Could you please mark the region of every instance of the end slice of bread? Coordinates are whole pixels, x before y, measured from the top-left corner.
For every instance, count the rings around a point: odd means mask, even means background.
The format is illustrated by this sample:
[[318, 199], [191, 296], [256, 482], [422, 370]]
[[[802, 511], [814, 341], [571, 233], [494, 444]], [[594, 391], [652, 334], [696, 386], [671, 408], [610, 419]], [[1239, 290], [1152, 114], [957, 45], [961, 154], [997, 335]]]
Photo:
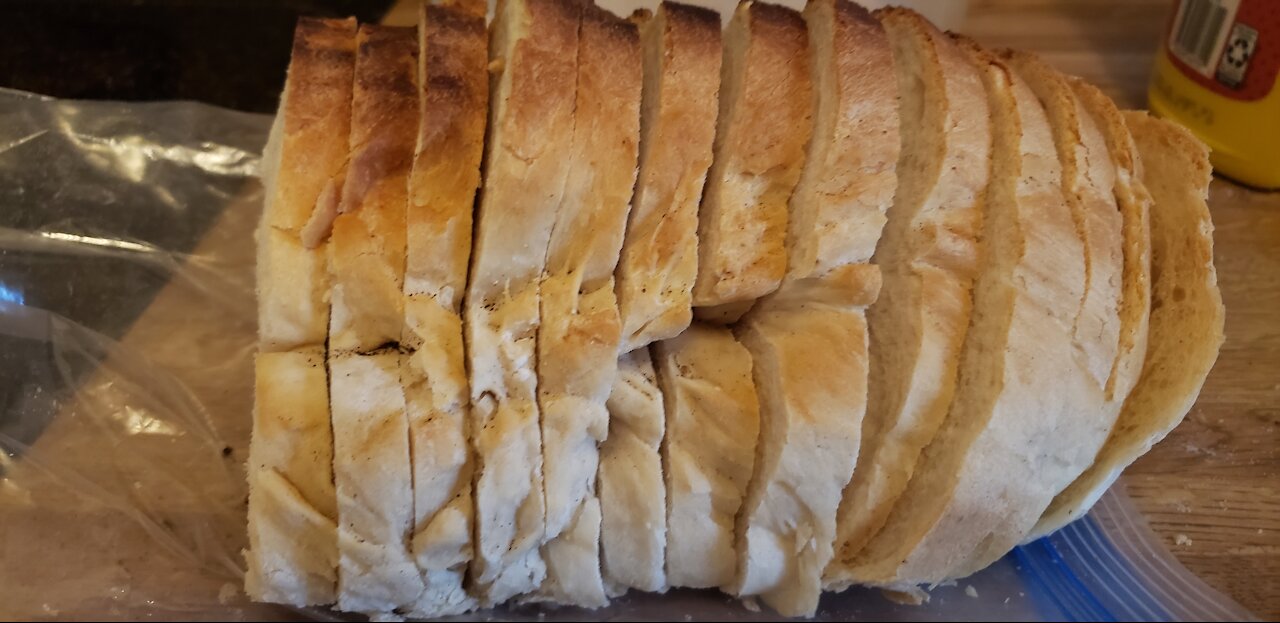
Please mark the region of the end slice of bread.
[[621, 351], [629, 351], [677, 334], [691, 323], [692, 288], [697, 274], [698, 253], [697, 232], [698, 208], [712, 154], [720, 83], [721, 51], [720, 19], [714, 11], [672, 2], [663, 2], [652, 17], [639, 19], [644, 62], [644, 83], [641, 110], [639, 172], [616, 276], [616, 288], [622, 326]]
[[1114, 430], [1091, 467], [1054, 500], [1036, 530], [1045, 534], [1084, 514], [1127, 467], [1178, 425], [1194, 403], [1223, 343], [1224, 311], [1213, 262], [1213, 227], [1206, 201], [1212, 171], [1206, 146], [1181, 127], [1135, 111], [1126, 111], [1123, 116], [1140, 153], [1143, 184], [1153, 200], [1150, 216], [1151, 254], [1151, 311], [1146, 359], [1139, 379], [1126, 400]]
[[[776, 289], [786, 271], [787, 202], [799, 178], [811, 124], [812, 95], [807, 63], [807, 32], [801, 14], [783, 7], [746, 0], [739, 5], [724, 37], [720, 100], [713, 159], [699, 213], [698, 242], [698, 274], [693, 290], [693, 306], [703, 308], [748, 303]], [[705, 315], [708, 320], [737, 320], [722, 310]]]
[[666, 415], [666, 433], [661, 448], [667, 495], [666, 581], [673, 587], [732, 588], [738, 562], [735, 546], [735, 519], [740, 510], [753, 472], [760, 420], [756, 389], [752, 380], [752, 355], [735, 339], [729, 329], [695, 322], [677, 337], [655, 343], [653, 352]]
[[265, 207], [258, 233], [257, 289], [259, 317], [259, 346], [262, 353], [325, 344], [329, 317], [328, 281], [324, 246], [337, 205], [348, 152], [346, 137], [349, 133], [357, 29], [355, 19], [331, 20], [304, 18], [298, 22], [288, 74], [270, 141], [264, 152]]

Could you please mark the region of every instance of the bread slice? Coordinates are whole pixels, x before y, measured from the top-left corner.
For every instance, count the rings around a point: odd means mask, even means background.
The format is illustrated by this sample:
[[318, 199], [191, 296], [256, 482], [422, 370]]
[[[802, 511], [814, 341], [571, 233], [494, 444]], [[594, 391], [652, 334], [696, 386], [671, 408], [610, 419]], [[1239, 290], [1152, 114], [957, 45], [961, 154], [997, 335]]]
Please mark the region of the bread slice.
[[838, 267], [871, 261], [886, 220], [885, 214], [895, 197], [899, 151], [899, 88], [895, 78], [892, 51], [883, 26], [867, 11], [849, 0], [810, 0], [803, 12], [808, 31], [811, 82], [813, 90], [813, 128], [802, 174], [789, 202], [788, 255], [787, 275], [794, 279], [819, 277]]
[[1080, 310], [1077, 314], [1074, 329], [1075, 340], [1085, 356], [1090, 374], [1100, 386], [1107, 386], [1117, 356], [1121, 321], [1119, 312], [1124, 279], [1122, 230], [1123, 222], [1114, 193], [1116, 173], [1101, 129], [1078, 99], [1066, 78], [1034, 54], [1005, 50], [1000, 55], [1027, 83], [1045, 108], [1049, 118], [1062, 169], [1063, 189], [1085, 247], [1086, 287]]
[[578, 83], [569, 177], [552, 232], [541, 289], [541, 321], [537, 345], [538, 403], [542, 416], [543, 466], [546, 512], [544, 556], [548, 573], [537, 599], [585, 607], [599, 607], [607, 604], [599, 558], [600, 510], [595, 488], [599, 444], [608, 435], [607, 401], [616, 373], [620, 328], [613, 276], [618, 259], [636, 174], [642, 73], [639, 39], [635, 25], [593, 5], [584, 5], [578, 39]]
[[248, 468], [249, 492], [245, 591], [252, 599], [301, 606], [330, 604], [336, 600], [338, 556], [336, 497], [332, 479], [333, 439], [331, 435], [324, 347], [329, 312], [323, 239], [337, 202], [347, 151], [345, 139], [349, 131], [356, 39], [356, 20], [324, 20], [304, 18], [298, 22], [286, 85], [262, 164], [266, 201], [259, 229], [257, 274], [261, 355], [255, 360], [255, 410]]
[[[842, 304], [810, 301], [789, 309], [760, 309], [770, 301], [761, 301], [736, 328], [736, 334], [752, 356], [754, 381], [759, 400], [761, 433], [755, 461], [756, 466], [737, 525], [738, 572], [732, 592], [741, 596], [760, 595], [769, 606], [784, 616], [812, 616], [817, 609], [823, 571], [832, 557], [836, 512], [857, 460], [867, 388], [866, 327], [862, 309], [874, 299], [875, 289], [871, 287], [861, 306], [851, 308]], [[860, 280], [878, 280], [878, 272], [868, 265], [851, 265], [867, 274]], [[787, 283], [772, 297], [785, 292]]]
[[410, 553], [409, 537], [413, 518], [412, 482], [405, 405], [400, 384], [401, 355], [391, 347], [375, 353], [331, 356], [329, 360], [332, 428], [334, 441], [334, 476], [338, 502], [338, 541], [340, 557], [338, 609], [377, 615], [411, 607], [420, 599], [424, 584]]
[[912, 10], [893, 8], [877, 12], [891, 44], [901, 107], [901, 154], [897, 165], [898, 187], [874, 260], [882, 272], [883, 285], [877, 301], [868, 311], [870, 346], [870, 382], [867, 413], [857, 467], [843, 497], [837, 520], [836, 553], [823, 578], [829, 588], [845, 589], [854, 579], [849, 569], [855, 557], [882, 526], [911, 477], [918, 458], [943, 421], [954, 393], [959, 355], [969, 323], [986, 184], [990, 170], [991, 131], [987, 101], [979, 72], [951, 40]]
[[1092, 378], [1074, 350], [1072, 328], [1084, 292], [1084, 248], [1059, 184], [1061, 172], [1046, 114], [1026, 83], [993, 56], [964, 41], [961, 46], [981, 70], [993, 115], [993, 162], [983, 237], [989, 244], [975, 287], [973, 320], [964, 345], [956, 393], [945, 422], [923, 454], [910, 482], [882, 528], [855, 558], [850, 574], [860, 582], [879, 585], [933, 583], [968, 574], [989, 555], [991, 541], [1024, 537], [1054, 493], [1091, 460], [1094, 449], [1077, 449], [1074, 423], [1080, 404], [1092, 404]]
[[616, 276], [616, 287], [622, 327], [621, 351], [629, 351], [677, 334], [691, 323], [691, 292], [697, 273], [697, 216], [714, 140], [721, 67], [721, 35], [719, 14], [711, 10], [672, 2], [662, 2], [652, 18], [639, 21], [644, 60], [644, 84], [641, 111], [641, 148], [638, 178]]
[[1141, 161], [1142, 181], [1154, 201], [1150, 216], [1152, 280], [1148, 348], [1141, 376], [1126, 400], [1115, 428], [1091, 467], [1055, 499], [1037, 525], [1036, 535], [1049, 533], [1085, 513], [1128, 466], [1176, 427], [1193, 405], [1223, 343], [1224, 312], [1213, 263], [1213, 228], [1206, 201], [1211, 174], [1207, 148], [1185, 129], [1136, 111], [1126, 111], [1123, 118], [1132, 134]]
[[631, 589], [657, 593], [665, 589], [666, 496], [660, 450], [666, 424], [662, 396], [648, 348], [642, 347], [621, 355], [618, 362], [618, 373], [607, 403], [609, 411], [608, 438], [601, 444], [598, 476], [599, 498], [602, 511], [601, 536], [601, 563], [607, 590], [613, 596]]
[[364, 25], [358, 30], [348, 172], [329, 247], [332, 307], [328, 356], [331, 415], [334, 438], [334, 478], [338, 500], [338, 537], [340, 560], [338, 607], [343, 610], [376, 614], [412, 607], [420, 597], [424, 583], [411, 557], [409, 540], [413, 518], [413, 494], [408, 425], [400, 379], [401, 356], [396, 348], [403, 322], [402, 293], [408, 180], [419, 117], [416, 80], [418, 43], [415, 29]]
[[787, 202], [799, 178], [810, 131], [812, 101], [807, 49], [807, 32], [800, 14], [785, 7], [745, 0], [739, 4], [726, 32], [714, 153], [699, 214], [698, 239], [698, 272], [692, 296], [697, 317], [722, 323], [737, 320], [756, 299], [777, 289], [786, 270]]
[[496, 12], [490, 39], [491, 83], [490, 123], [486, 145], [484, 185], [474, 228], [473, 248], [464, 314], [464, 330], [469, 367], [475, 472], [476, 554], [471, 566], [472, 590], [483, 605], [490, 606], [538, 588], [545, 577], [545, 564], [540, 552], [545, 526], [541, 437], [535, 369], [536, 339], [539, 323], [539, 287], [546, 260], [546, 251], [569, 172], [577, 64], [578, 36], [581, 6], [570, 0], [503, 0]]
[[422, 4], [419, 17], [418, 92], [420, 119], [412, 170], [408, 181], [407, 236], [404, 288], [404, 327], [400, 345], [407, 353], [401, 373], [409, 429], [414, 505], [411, 551], [426, 587], [410, 614], [419, 619], [459, 614], [475, 605], [462, 586], [468, 562], [473, 556], [473, 470], [468, 439], [469, 404], [461, 316], [461, 305], [471, 248], [472, 210], [480, 176], [488, 98], [486, 31], [483, 13], [463, 4]]
[[878, 294], [880, 271], [869, 263], [895, 191], [899, 147], [898, 97], [890, 47], [883, 28], [865, 9], [845, 0], [810, 0], [804, 14], [809, 30], [810, 68], [815, 100], [815, 122], [804, 171], [790, 202], [788, 236], [789, 268], [781, 288], [759, 301], [737, 327], [737, 336], [751, 353], [761, 413], [761, 440], [757, 448], [756, 468], [738, 524], [739, 568], [735, 593], [759, 596], [783, 616], [812, 616], [817, 608], [823, 570], [832, 556], [837, 506], [856, 465], [867, 395], [867, 339], [864, 312]]
[[246, 561], [245, 592], [253, 600], [303, 606], [331, 604], [336, 598], [338, 551], [336, 498], [332, 478], [333, 439], [330, 429], [325, 363], [323, 347], [312, 347], [291, 352], [258, 354], [255, 363], [255, 395], [253, 431], [247, 468], [249, 485], [248, 524], [249, 547], [244, 553]]
[[728, 329], [695, 322], [677, 337], [655, 343], [653, 352], [666, 415], [666, 433], [661, 448], [667, 495], [667, 583], [674, 587], [732, 587], [736, 576], [735, 522], [753, 472], [759, 427], [759, 407], [752, 377], [751, 356]]
[[336, 209], [348, 152], [346, 141], [333, 138], [348, 136], [351, 117], [351, 91], [354, 67], [356, 28], [355, 19], [331, 20], [303, 18], [298, 21], [289, 70], [276, 120], [264, 157], [265, 206], [258, 234], [257, 288], [259, 316], [259, 351], [264, 352], [283, 351], [299, 347], [325, 344], [329, 311], [328, 284], [323, 245]]

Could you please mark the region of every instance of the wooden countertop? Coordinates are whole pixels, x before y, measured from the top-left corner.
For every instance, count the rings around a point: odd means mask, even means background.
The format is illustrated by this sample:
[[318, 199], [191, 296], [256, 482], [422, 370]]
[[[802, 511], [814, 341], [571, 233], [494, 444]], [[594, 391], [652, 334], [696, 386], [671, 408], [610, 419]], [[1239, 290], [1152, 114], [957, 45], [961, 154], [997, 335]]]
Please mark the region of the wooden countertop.
[[[1198, 401], [1180, 427], [1128, 470], [1122, 480], [1134, 501], [1169, 548], [1187, 568], [1264, 619], [1280, 619], [1280, 399], [1280, 193], [1258, 193], [1217, 178], [1211, 187], [1209, 204], [1215, 226], [1215, 262], [1227, 313], [1225, 345]], [[979, 0], [972, 3], [964, 31], [989, 47], [1011, 47], [1038, 52], [1058, 68], [1093, 81], [1125, 107], [1145, 108], [1145, 91], [1156, 46], [1174, 2], [1170, 0]]]

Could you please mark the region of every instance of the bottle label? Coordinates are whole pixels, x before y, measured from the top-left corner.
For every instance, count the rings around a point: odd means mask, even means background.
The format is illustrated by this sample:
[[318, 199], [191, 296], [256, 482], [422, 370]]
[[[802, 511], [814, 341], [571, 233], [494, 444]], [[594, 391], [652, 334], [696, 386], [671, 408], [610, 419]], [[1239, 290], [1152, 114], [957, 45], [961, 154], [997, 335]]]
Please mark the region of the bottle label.
[[1277, 75], [1280, 71], [1280, 3], [1275, 0], [1179, 0], [1166, 41], [1174, 65], [1192, 80], [1215, 93], [1231, 99], [1249, 101], [1263, 98], [1275, 87]]

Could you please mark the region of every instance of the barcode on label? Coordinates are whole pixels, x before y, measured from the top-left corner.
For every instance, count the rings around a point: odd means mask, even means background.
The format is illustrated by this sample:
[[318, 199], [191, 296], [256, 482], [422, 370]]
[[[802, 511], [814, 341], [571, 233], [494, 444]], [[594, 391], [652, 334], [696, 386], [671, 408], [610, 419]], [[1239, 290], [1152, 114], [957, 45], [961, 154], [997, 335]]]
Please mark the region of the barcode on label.
[[1174, 27], [1171, 33], [1171, 50], [1185, 63], [1206, 76], [1211, 76], [1227, 28], [1238, 4], [1239, 0], [1181, 0]]

